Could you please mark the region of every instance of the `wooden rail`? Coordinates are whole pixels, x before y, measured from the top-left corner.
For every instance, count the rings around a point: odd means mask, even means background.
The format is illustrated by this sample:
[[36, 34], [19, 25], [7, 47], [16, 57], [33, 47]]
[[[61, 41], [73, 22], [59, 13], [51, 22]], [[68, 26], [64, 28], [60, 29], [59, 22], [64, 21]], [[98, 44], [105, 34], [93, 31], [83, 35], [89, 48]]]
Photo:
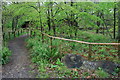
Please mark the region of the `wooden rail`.
[[[116, 46], [120, 45], [120, 43], [95, 43], [82, 41], [75, 40], [63, 38], [59, 37], [55, 37], [42, 32], [39, 32], [42, 34], [49, 37], [50, 38], [58, 39], [67, 41], [80, 43], [84, 44], [93, 45], [107, 45]], [[26, 29], [31, 32], [36, 29]], [[36, 30], [41, 30], [39, 28]], [[35, 33], [35, 32], [34, 31], [34, 33]]]
[[[24, 32], [28, 32], [28, 30], [24, 29], [17, 29], [19, 30], [5, 32], [3, 34], [3, 41], [8, 40], [12, 38], [14, 38], [18, 36], [19, 36]], [[25, 31], [25, 30], [26, 30], [27, 31]]]
[[[42, 32], [39, 32], [42, 34], [47, 36], [51, 38], [63, 40], [68, 41], [80, 43], [84, 44], [93, 45], [112, 45], [115, 46], [113, 45], [117, 46], [120, 45], [120, 43], [94, 43], [82, 41], [74, 40], [63, 38], [59, 37], [55, 37]], [[9, 31], [8, 33], [9, 39], [11, 36], [9, 35], [14, 34], [14, 38], [15, 37], [17, 32], [18, 35], [26, 30], [28, 33], [29, 31], [30, 36], [32, 32], [32, 31], [36, 29], [21, 29], [19, 30], [13, 31]], [[5, 34], [7, 33], [3, 33], [3, 35]], [[39, 28], [38, 30], [40, 30]], [[34, 33], [35, 35], [35, 32]]]
[[[78, 43], [85, 44], [89, 45], [89, 48], [88, 59], [91, 60], [92, 50], [92, 45], [99, 45], [104, 46], [102, 45], [106, 46], [104, 45], [108, 46], [106, 45], [111, 46], [118, 46], [119, 48], [120, 44], [120, 43], [94, 43], [82, 41], [74, 40], [63, 38], [59, 37], [55, 37], [42, 32], [39, 32], [42, 34], [50, 38], [51, 45], [52, 47], [52, 38], [66, 41], [74, 42]], [[118, 48], [118, 57], [120, 55], [119, 50]], [[120, 57], [119, 58], [120, 60]]]
[[81, 41], [68, 39], [64, 38], [51, 36], [47, 34], [40, 32], [43, 34], [51, 38], [63, 40], [68, 41], [80, 43], [84, 44], [93, 45], [112, 45], [116, 46], [120, 45], [120, 43], [94, 43]]
[[[100, 46], [98, 45], [105, 46], [118, 46], [119, 48], [120, 44], [120, 43], [95, 43], [82, 41], [74, 40], [63, 38], [59, 37], [55, 37], [42, 32], [41, 33], [40, 29], [36, 29], [39, 30], [41, 34], [42, 34], [50, 38], [50, 43], [52, 47], [52, 40], [53, 38], [56, 39], [67, 41], [79, 43], [84, 44], [90, 45], [89, 46], [88, 59], [91, 60], [92, 50], [92, 45], [96, 45]], [[33, 31], [35, 29], [29, 29]], [[118, 57], [120, 54], [120, 52], [119, 54], [118, 52]], [[117, 51], [119, 52], [119, 50]], [[34, 33], [35, 33], [35, 32], [34, 31]], [[52, 52], [52, 49], [51, 50]], [[120, 57], [119, 58], [120, 60]]]
[[[52, 47], [52, 40], [53, 39], [57, 39], [67, 41], [74, 42], [78, 43], [85, 44], [89, 45], [89, 50], [88, 57], [89, 61], [91, 59], [92, 49], [92, 45], [102, 45], [115, 46], [120, 46], [120, 43], [94, 43], [82, 41], [74, 40], [63, 38], [59, 37], [55, 37], [42, 32], [39, 32], [43, 35], [44, 35], [50, 38], [50, 43]], [[15, 38], [16, 34], [17, 32], [18, 34], [18, 35], [23, 32], [25, 32], [25, 31], [29, 33], [30, 36], [32, 36], [32, 33], [36, 34], [34, 30], [36, 29], [29, 29], [30, 28], [26, 29], [22, 29], [14, 31], [8, 32], [9, 38], [12, 38], [10, 37], [11, 33], [13, 33]], [[40, 29], [37, 29], [38, 30], [40, 31]], [[51, 47], [51, 52], [52, 50], [52, 49]], [[120, 55], [119, 52], [118, 55]], [[4, 32], [4, 34], [5, 34], [5, 33]], [[35, 36], [35, 35], [34, 34], [34, 36]], [[119, 50], [118, 49], [118, 51], [119, 51]]]

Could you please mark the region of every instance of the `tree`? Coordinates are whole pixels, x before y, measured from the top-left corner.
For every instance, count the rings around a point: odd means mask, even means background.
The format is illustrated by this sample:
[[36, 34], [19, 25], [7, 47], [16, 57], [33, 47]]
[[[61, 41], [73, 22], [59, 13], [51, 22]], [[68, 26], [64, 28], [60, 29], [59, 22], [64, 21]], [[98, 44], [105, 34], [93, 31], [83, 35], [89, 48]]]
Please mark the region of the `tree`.
[[[0, 0], [0, 20], [2, 17], [2, 2]], [[2, 41], [3, 37], [4, 36], [0, 35], [0, 50], [2, 50], [2, 43], [3, 39]], [[0, 21], [0, 34], [4, 33], [3, 32], [2, 27], [3, 29], [1, 19]]]
[[[120, 15], [119, 17], [120, 13], [120, 9], [119, 8], [118, 15], [118, 39], [120, 42]], [[118, 7], [120, 7], [120, 1], [118, 4]]]
[[114, 13], [114, 28], [113, 33], [114, 31], [113, 35], [114, 39], [116, 38], [116, 4], [115, 2]]
[[[118, 43], [120, 43], [120, 8], [119, 10], [120, 6], [120, 2], [119, 1], [117, 7], [118, 5], [118, 33], [117, 37], [118, 39]], [[118, 55], [120, 61], [120, 44], [118, 47]], [[120, 78], [120, 71], [118, 75], [119, 75]]]

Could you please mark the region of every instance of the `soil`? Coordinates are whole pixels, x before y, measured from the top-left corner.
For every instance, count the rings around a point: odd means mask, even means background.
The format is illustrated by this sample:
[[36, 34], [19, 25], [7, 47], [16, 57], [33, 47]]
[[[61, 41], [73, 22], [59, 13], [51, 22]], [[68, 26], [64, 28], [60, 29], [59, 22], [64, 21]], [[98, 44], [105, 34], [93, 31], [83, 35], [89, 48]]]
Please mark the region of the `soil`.
[[[11, 55], [9, 63], [2, 66], [2, 78], [35, 78], [37, 74], [37, 72], [34, 66], [31, 62], [30, 58], [30, 54], [28, 50], [26, 49], [25, 44], [26, 46], [25, 39], [29, 37], [26, 35], [24, 35], [9, 41], [8, 46], [9, 48], [12, 52], [12, 57]], [[33, 66], [34, 68], [34, 69], [32, 68]]]

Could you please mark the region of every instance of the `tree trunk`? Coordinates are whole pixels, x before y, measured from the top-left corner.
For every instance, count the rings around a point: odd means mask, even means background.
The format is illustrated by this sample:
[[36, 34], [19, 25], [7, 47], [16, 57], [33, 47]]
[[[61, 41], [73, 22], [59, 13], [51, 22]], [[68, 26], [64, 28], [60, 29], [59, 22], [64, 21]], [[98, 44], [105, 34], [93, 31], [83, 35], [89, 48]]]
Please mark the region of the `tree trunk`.
[[116, 6], [114, 9], [114, 27], [113, 34], [115, 40], [116, 37], [115, 33], [116, 31]]
[[51, 18], [53, 30], [54, 36], [56, 36], [56, 27], [54, 22], [53, 9], [52, 8], [53, 4], [54, 3], [50, 2], [51, 7], [51, 11], [49, 12], [51, 12], [51, 16], [52, 20]]
[[[0, 35], [0, 50], [2, 50], [3, 42], [2, 43], [3, 39], [3, 35]], [[2, 19], [2, 1], [0, 1], [0, 19]], [[0, 34], [3, 34], [3, 28], [1, 20], [0, 21]], [[2, 70], [2, 67], [0, 67], [0, 70]], [[0, 56], [0, 58], [1, 58], [1, 57]], [[1, 74], [1, 73], [0, 72], [0, 74]]]
[[[40, 2], [38, 2], [38, 8], [39, 6], [38, 10], [39, 8], [39, 14], [40, 24], [41, 32], [43, 32], [42, 22], [41, 18], [40, 9]], [[44, 42], [44, 35], [42, 33], [42, 42]]]
[[48, 8], [47, 12], [48, 10], [47, 15], [48, 13], [47, 20], [48, 18], [47, 23], [49, 28], [49, 32], [51, 29], [51, 25], [50, 14], [50, 8], [48, 4]]
[[12, 21], [12, 31], [14, 31], [15, 27], [15, 18], [13, 18]]
[[[120, 43], [120, 9], [117, 10], [119, 10], [118, 13], [118, 43]], [[120, 61], [120, 44], [118, 47], [118, 55]], [[120, 6], [120, 2], [118, 2], [118, 9]], [[120, 71], [118, 75], [119, 75], [120, 78]]]
[[[98, 20], [97, 23], [98, 28], [96, 29], [96, 33], [99, 33], [100, 22]], [[101, 17], [99, 12], [98, 11], [97, 17]]]
[[[118, 15], [118, 40], [120, 40], [120, 10], [119, 8]], [[120, 1], [118, 4], [118, 7], [120, 7]]]
[[14, 17], [13, 16], [12, 23], [12, 31], [15, 31], [18, 23], [18, 16]]

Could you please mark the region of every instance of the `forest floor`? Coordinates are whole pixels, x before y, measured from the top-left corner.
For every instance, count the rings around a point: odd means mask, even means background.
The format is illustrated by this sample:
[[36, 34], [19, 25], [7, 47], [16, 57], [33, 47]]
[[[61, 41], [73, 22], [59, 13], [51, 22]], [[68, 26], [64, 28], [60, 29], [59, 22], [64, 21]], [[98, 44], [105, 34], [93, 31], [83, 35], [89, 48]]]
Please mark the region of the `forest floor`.
[[5, 78], [35, 78], [37, 74], [37, 72], [35, 68], [31, 68], [35, 65], [33, 64], [32, 63], [30, 59], [29, 52], [26, 48], [25, 45], [26, 45], [25, 40], [27, 37], [26, 35], [23, 36], [21, 36], [10, 41], [9, 40], [8, 46], [9, 48], [12, 52], [12, 57], [11, 55], [9, 63], [2, 66], [2, 77]]

